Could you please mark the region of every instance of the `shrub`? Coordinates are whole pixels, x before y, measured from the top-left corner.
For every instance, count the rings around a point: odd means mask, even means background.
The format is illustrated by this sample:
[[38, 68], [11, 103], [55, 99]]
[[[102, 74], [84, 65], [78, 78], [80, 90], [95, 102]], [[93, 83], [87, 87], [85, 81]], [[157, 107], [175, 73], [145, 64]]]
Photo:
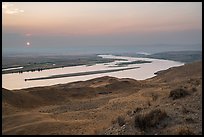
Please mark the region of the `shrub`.
[[136, 115], [135, 118], [135, 127], [139, 127], [142, 130], [144, 130], [151, 127], [154, 127], [159, 124], [160, 121], [167, 117], [167, 115], [165, 111], [161, 111], [160, 109], [156, 109], [149, 112], [150, 113]]
[[173, 99], [173, 100], [181, 98], [187, 96], [185, 95], [189, 95], [188, 91], [181, 88], [177, 88], [179, 89], [175, 89], [171, 91], [169, 97], [172, 97]]
[[120, 115], [117, 119], [117, 124], [118, 122], [119, 126], [123, 126], [125, 123], [125, 118], [121, 116]]
[[190, 123], [194, 123], [195, 122], [193, 118], [189, 117], [185, 118], [185, 121]]
[[183, 106], [182, 107], [182, 112], [186, 114], [187, 113], [190, 111], [187, 109]]
[[157, 100], [158, 96], [158, 94], [152, 93], [151, 96], [152, 96], [152, 100], [155, 101]]
[[132, 116], [133, 116], [137, 113], [138, 113], [143, 109], [139, 107], [137, 107], [137, 108], [131, 111], [132, 110], [127, 111], [127, 115]]
[[148, 106], [151, 106], [151, 104], [149, 100], [147, 102]]
[[181, 127], [177, 130], [178, 134], [179, 135], [194, 135], [194, 133], [187, 127]]
[[134, 114], [141, 111], [143, 109], [139, 107], [137, 107], [133, 112]]
[[132, 116], [133, 115], [133, 111], [129, 110], [127, 111], [127, 115]]
[[197, 90], [194, 86], [192, 89], [193, 92], [196, 92]]

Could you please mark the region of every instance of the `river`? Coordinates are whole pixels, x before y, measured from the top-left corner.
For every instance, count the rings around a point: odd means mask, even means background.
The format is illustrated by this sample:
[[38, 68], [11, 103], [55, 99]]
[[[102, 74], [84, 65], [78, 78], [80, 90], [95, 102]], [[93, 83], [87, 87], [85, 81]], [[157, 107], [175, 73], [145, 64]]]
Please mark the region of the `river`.
[[[154, 73], [161, 70], [165, 70], [171, 67], [180, 66], [185, 64], [183, 63], [174, 61], [157, 59], [145, 58], [140, 58], [123, 56], [105, 55], [99, 55], [99, 56], [104, 58], [121, 59], [125, 59], [128, 61], [116, 61], [109, 63], [103, 63], [97, 64], [90, 66], [83, 65], [79, 66], [66, 67], [62, 68], [49, 69], [41, 71], [29, 72], [18, 73], [2, 74], [2, 87], [11, 90], [16, 89], [20, 89], [33, 87], [48, 86], [52, 85], [61, 84], [78, 81], [82, 81], [91, 79], [104, 76], [110, 76], [120, 78], [130, 78], [138, 80], [142, 80], [153, 77], [156, 75]], [[140, 68], [131, 69], [120, 71], [111, 72], [98, 74], [94, 74], [81, 76], [65, 77], [62, 78], [48, 79], [37, 80], [25, 81], [25, 79], [29, 79], [43, 77], [47, 77], [52, 75], [67, 74], [82, 72], [96, 71], [103, 70], [109, 70], [125, 68], [129, 68], [131, 67], [138, 67]], [[150, 63], [136, 64], [132, 64], [125, 66], [117, 66], [116, 63], [137, 61], [138, 60], [153, 61]]]

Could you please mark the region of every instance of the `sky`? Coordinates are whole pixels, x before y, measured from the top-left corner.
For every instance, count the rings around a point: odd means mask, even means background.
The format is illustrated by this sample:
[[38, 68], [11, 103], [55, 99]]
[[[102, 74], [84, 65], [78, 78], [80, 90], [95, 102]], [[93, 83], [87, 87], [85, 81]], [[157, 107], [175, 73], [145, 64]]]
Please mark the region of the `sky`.
[[54, 53], [59, 54], [96, 53], [111, 52], [109, 53], [120, 52], [149, 52], [149, 53], [172, 50], [202, 50], [202, 3], [200, 2], [149, 2], [2, 2], [2, 49], [3, 53]]

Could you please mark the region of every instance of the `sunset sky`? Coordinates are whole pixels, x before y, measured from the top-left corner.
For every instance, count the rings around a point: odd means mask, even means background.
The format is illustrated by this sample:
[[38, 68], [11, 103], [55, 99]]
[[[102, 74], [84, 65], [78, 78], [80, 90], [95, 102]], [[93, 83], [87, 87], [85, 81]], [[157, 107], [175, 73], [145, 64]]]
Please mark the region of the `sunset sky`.
[[157, 52], [152, 50], [156, 47], [155, 46], [161, 50], [180, 50], [184, 49], [188, 50], [201, 50], [202, 38], [202, 3], [200, 2], [173, 3], [161, 2], [156, 3], [148, 2], [129, 2], [125, 3], [121, 2], [107, 3], [93, 3], [86, 2], [82, 3], [66, 2], [52, 2], [48, 3], [38, 2], [2, 2], [2, 27], [3, 53], [15, 52], [55, 52], [62, 53], [77, 52], [75, 53], [85, 52], [89, 53], [96, 52], [105, 52], [118, 50], [118, 52], [127, 52], [131, 51], [140, 52]]

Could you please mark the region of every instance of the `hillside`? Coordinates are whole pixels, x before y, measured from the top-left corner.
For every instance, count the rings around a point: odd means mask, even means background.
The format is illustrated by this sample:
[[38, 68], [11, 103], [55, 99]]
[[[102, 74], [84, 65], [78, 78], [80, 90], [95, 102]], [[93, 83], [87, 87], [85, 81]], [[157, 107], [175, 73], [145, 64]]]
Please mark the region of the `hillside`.
[[168, 51], [170, 52], [165, 52], [157, 53], [145, 56], [149, 58], [163, 59], [177, 61], [187, 63], [189, 63], [197, 61], [201, 61], [202, 59], [202, 51]]
[[132, 79], [126, 78], [121, 79], [107, 76], [89, 80], [51, 86], [31, 88], [20, 90], [12, 90], [2, 89], [2, 134], [6, 135], [11, 134], [22, 134], [20, 135], [30, 134], [34, 135], [43, 134], [95, 134], [99, 135], [104, 134], [122, 134], [144, 135], [149, 134], [153, 135], [168, 134], [176, 135], [185, 134], [202, 134], [202, 62], [200, 61], [158, 72], [158, 75], [152, 78], [146, 80], [138, 81]]

